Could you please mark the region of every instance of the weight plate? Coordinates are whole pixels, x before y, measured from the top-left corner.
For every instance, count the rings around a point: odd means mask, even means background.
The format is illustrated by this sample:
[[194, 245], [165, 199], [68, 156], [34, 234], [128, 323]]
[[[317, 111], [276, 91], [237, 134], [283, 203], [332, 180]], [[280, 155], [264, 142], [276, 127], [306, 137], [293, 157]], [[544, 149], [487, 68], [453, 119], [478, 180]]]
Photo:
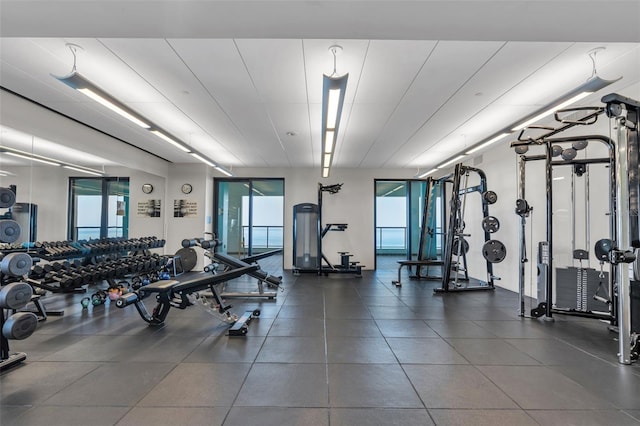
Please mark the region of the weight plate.
[[19, 223], [13, 220], [6, 219], [4, 220], [0, 220], [0, 242], [7, 243], [12, 243], [18, 240], [20, 236], [21, 232], [21, 227]]
[[482, 196], [485, 202], [489, 204], [493, 204], [497, 202], [498, 197], [495, 191], [487, 191], [483, 193]]
[[174, 256], [180, 256], [180, 260], [182, 264], [183, 271], [186, 272], [190, 271], [196, 266], [197, 262], [197, 255], [196, 251], [192, 248], [181, 248], [176, 252]]
[[577, 151], [573, 148], [567, 148], [562, 151], [561, 156], [562, 159], [567, 161], [572, 160], [577, 156]]
[[9, 208], [13, 206], [15, 204], [16, 200], [16, 195], [11, 189], [2, 187], [1, 189], [0, 187], [0, 208]]
[[2, 333], [7, 339], [20, 340], [26, 339], [28, 337], [34, 332], [37, 327], [38, 319], [34, 313], [28, 312], [19, 312], [10, 316], [4, 324], [2, 328]]
[[608, 239], [600, 239], [595, 243], [594, 250], [596, 257], [602, 262], [609, 262], [609, 253], [612, 248], [612, 240]]
[[485, 232], [490, 233], [494, 233], [498, 231], [500, 227], [500, 223], [498, 219], [496, 217], [492, 216], [486, 216], [482, 221], [482, 227]]
[[14, 282], [16, 283], [11, 283], [4, 286], [0, 289], [0, 309], [20, 309], [29, 303], [33, 294], [32, 286], [23, 282]]
[[587, 147], [588, 145], [588, 140], [577, 140], [579, 141], [574, 141], [572, 144], [572, 148], [576, 150], [581, 150]]
[[516, 202], [516, 206], [515, 210], [516, 214], [521, 215], [525, 215], [530, 212], [529, 211], [529, 206], [526, 200], [522, 199], [517, 199]]
[[[455, 237], [454, 238], [452, 245], [452, 251], [453, 255], [460, 255], [468, 253], [469, 249], [469, 245], [468, 241], [463, 238]], [[462, 242], [460, 248], [460, 241]]]
[[563, 150], [563, 149], [561, 146], [557, 145], [553, 145], [552, 148], [552, 157], [556, 157], [561, 155]]
[[32, 265], [32, 259], [30, 255], [26, 253], [15, 252], [5, 255], [0, 264], [0, 269], [4, 274], [16, 277], [19, 277], [27, 274], [30, 272]]
[[501, 242], [497, 240], [487, 240], [483, 246], [482, 251], [483, 256], [488, 262], [493, 263], [499, 263], [503, 261], [506, 256], [506, 249], [505, 245]]
[[519, 145], [514, 148], [516, 153], [521, 155], [526, 153], [527, 151], [528, 153], [529, 147], [526, 145]]

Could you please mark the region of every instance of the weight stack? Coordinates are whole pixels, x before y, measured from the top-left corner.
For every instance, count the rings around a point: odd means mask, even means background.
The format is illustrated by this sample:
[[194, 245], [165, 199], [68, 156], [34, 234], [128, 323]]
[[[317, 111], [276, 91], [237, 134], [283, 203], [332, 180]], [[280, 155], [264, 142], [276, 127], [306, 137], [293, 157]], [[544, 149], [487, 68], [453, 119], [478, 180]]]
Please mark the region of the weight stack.
[[582, 312], [609, 312], [609, 305], [593, 299], [598, 289], [601, 282], [604, 288], [598, 294], [602, 296], [606, 295], [603, 290], [608, 292], [609, 284], [608, 272], [604, 272], [602, 278], [600, 278], [600, 271], [591, 268], [587, 268], [567, 267], [569, 268], [556, 268], [556, 307], [560, 308], [571, 309]]

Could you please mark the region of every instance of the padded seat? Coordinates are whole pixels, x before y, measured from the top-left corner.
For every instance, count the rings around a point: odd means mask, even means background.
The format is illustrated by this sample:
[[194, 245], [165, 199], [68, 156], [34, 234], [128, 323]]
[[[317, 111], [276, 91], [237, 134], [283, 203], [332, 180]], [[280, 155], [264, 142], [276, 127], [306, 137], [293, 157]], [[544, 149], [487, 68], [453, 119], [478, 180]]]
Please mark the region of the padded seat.
[[176, 280], [160, 280], [149, 284], [141, 288], [140, 291], [147, 293], [164, 293], [168, 292], [180, 282]]

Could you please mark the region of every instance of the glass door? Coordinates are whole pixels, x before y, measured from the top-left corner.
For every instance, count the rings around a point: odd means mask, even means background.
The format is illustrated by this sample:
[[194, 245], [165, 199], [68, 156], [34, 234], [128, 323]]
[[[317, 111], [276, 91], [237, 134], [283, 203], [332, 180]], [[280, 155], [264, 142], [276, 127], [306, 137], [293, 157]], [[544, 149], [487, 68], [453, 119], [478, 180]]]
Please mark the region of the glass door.
[[216, 191], [217, 195], [216, 199], [217, 221], [216, 234], [223, 244], [218, 248], [219, 252], [232, 255], [238, 257], [244, 257], [248, 255], [247, 246], [249, 236], [248, 229], [248, 219], [250, 186], [248, 180], [238, 180], [228, 181], [216, 181]]
[[214, 186], [217, 213], [216, 218], [216, 234], [223, 244], [219, 249], [220, 252], [241, 258], [277, 249], [283, 249], [284, 232], [283, 228], [284, 220], [284, 179], [216, 179]]

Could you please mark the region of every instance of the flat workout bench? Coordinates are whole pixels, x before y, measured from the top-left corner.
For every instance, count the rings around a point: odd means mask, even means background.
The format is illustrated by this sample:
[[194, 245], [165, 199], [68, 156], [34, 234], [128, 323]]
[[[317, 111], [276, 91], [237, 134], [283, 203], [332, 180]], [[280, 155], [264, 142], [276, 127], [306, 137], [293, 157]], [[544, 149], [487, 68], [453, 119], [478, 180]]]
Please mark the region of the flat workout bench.
[[[254, 317], [259, 316], [260, 310], [247, 311], [239, 318], [229, 312], [230, 306], [225, 306], [215, 287], [216, 285], [231, 279], [237, 278], [243, 275], [258, 270], [258, 265], [248, 265], [250, 266], [235, 269], [219, 274], [199, 274], [198, 277], [183, 281], [171, 280], [162, 280], [154, 282], [142, 287], [136, 291], [122, 295], [116, 302], [116, 307], [123, 308], [133, 304], [144, 321], [152, 325], [163, 325], [171, 306], [180, 309], [184, 309], [194, 304], [187, 298], [190, 294], [204, 290], [210, 289], [217, 304], [217, 313], [221, 315], [223, 321], [233, 325], [229, 330], [229, 336], [241, 336], [247, 334], [247, 323]], [[155, 294], [157, 304], [150, 315], [141, 299], [151, 294]]]
[[[401, 271], [403, 267], [407, 267], [416, 266], [420, 267], [425, 266], [429, 267], [430, 266], [444, 266], [444, 260], [402, 260], [397, 262], [399, 264], [398, 271], [398, 279], [391, 282], [396, 286], [399, 287], [402, 285], [401, 280]], [[419, 274], [419, 268], [416, 278], [430, 278], [428, 277], [421, 277]]]

